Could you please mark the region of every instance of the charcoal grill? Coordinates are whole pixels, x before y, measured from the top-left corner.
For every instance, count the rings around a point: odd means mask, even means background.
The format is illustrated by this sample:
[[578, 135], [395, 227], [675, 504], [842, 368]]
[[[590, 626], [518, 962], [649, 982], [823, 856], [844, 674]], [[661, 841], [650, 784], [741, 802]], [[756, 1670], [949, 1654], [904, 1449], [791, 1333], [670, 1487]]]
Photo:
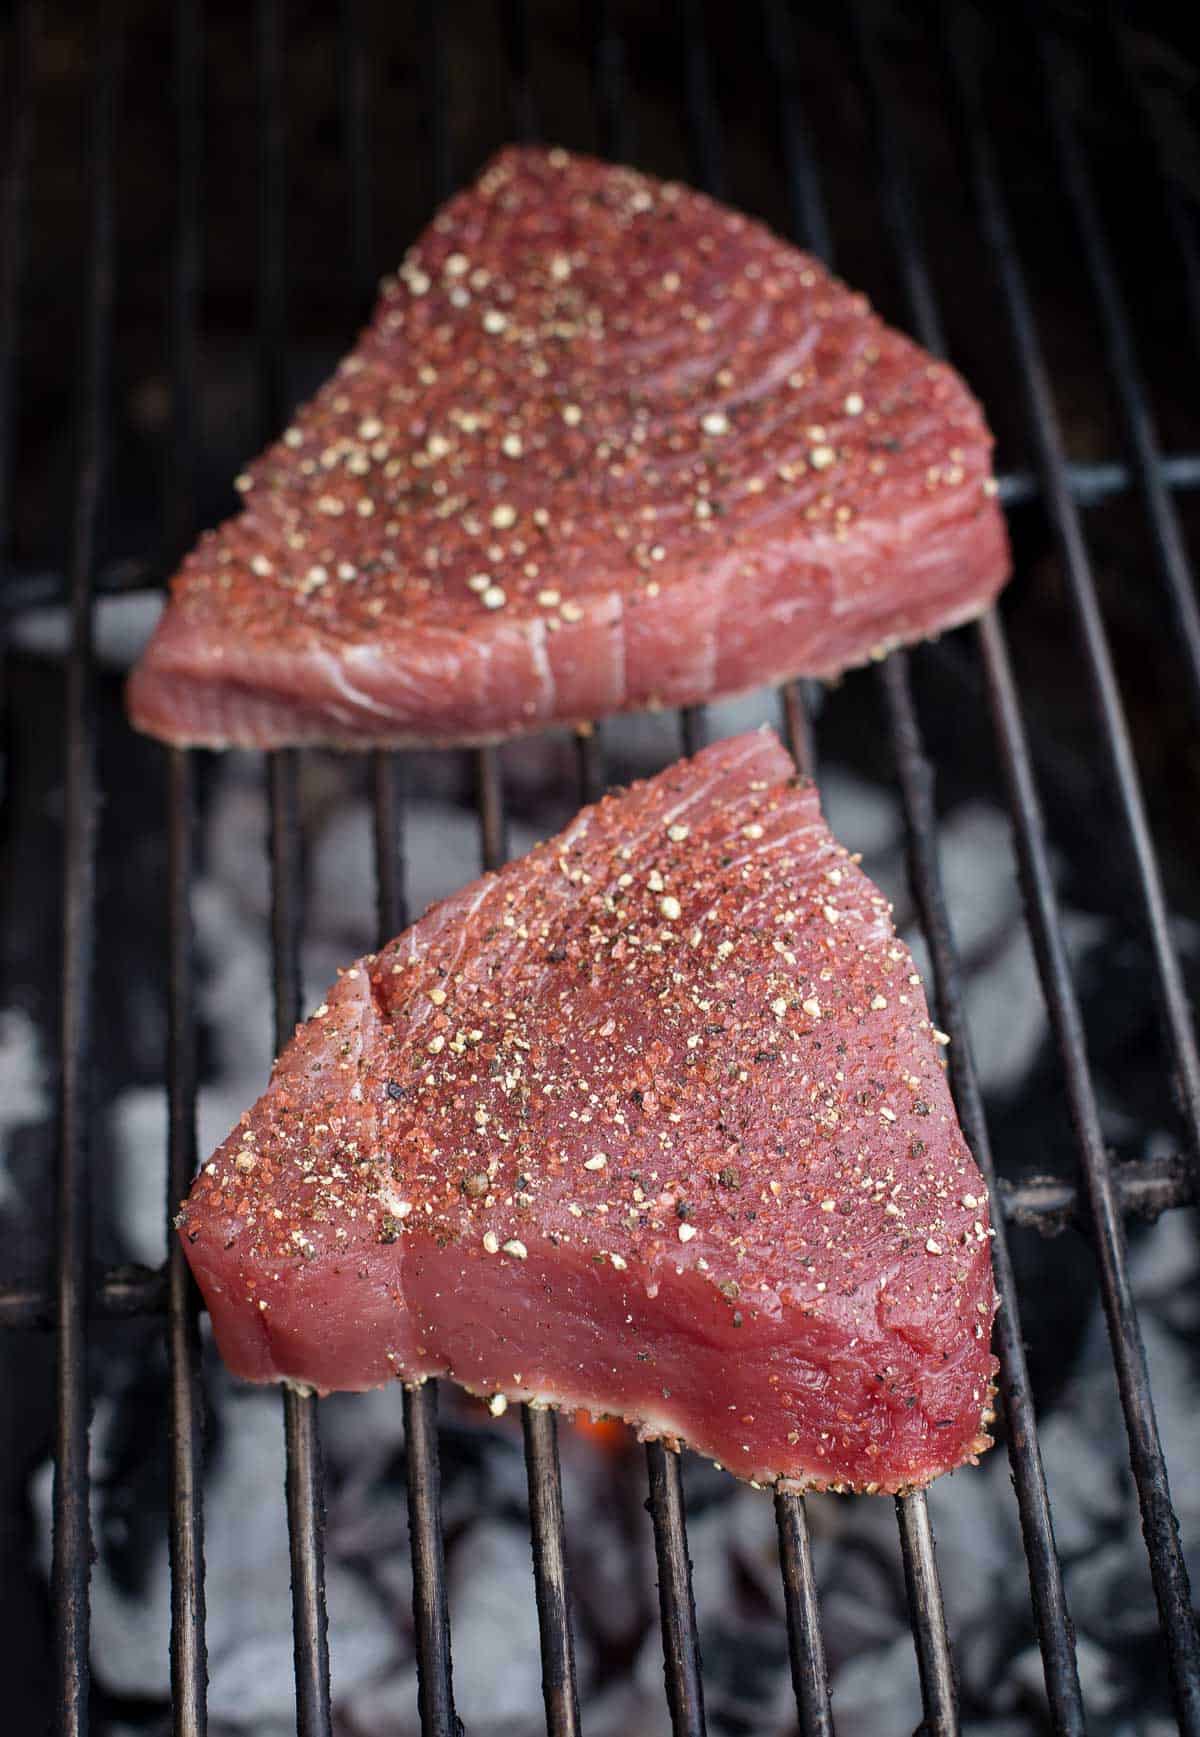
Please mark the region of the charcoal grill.
[[[1029, 103], [1044, 103], [1064, 209], [1080, 242], [1079, 304], [1098, 319], [1111, 391], [1125, 427], [1124, 459], [1070, 462], [991, 118], [990, 22], [957, 4], [922, 19], [923, 41], [943, 89], [977, 226], [958, 242], [989, 270], [998, 293], [1034, 465], [1000, 479], [1006, 503], [1038, 499], [1052, 531], [1076, 637], [1064, 653], [1091, 684], [1097, 762], [1111, 781], [1117, 837], [1153, 964], [1163, 1017], [1163, 1073], [1177, 1102], [1183, 1159], [1115, 1167], [1106, 1148], [1016, 672], [999, 613], [973, 627], [1020, 864], [1026, 911], [1078, 1149], [1079, 1179], [998, 1185], [965, 1022], [960, 969], [939, 875], [933, 768], [923, 747], [909, 658], [899, 653], [853, 682], [878, 685], [908, 826], [912, 888], [933, 963], [933, 990], [963, 1127], [998, 1204], [995, 1245], [1001, 1401], [1052, 1727], [1080, 1733], [1086, 1719], [1037, 1434], [1010, 1244], [1012, 1235], [1075, 1224], [1093, 1246], [1179, 1727], [1200, 1733], [1200, 1648], [1127, 1267], [1125, 1218], [1194, 1203], [1200, 1135], [1200, 1059], [1127, 719], [1101, 608], [1083, 508], [1106, 495], [1141, 496], [1144, 573], [1173, 625], [1177, 679], [1200, 708], [1200, 611], [1179, 517], [1180, 492], [1200, 484], [1200, 452], [1163, 453], [1104, 216], [1102, 190], [1076, 116], [1077, 39], [1054, 18], [1024, 18]], [[0, 1286], [0, 1324], [53, 1329], [58, 1352], [52, 1585], [58, 1730], [80, 1737], [89, 1726], [88, 1336], [94, 1318], [161, 1312], [169, 1351], [173, 1725], [189, 1737], [206, 1730], [205, 1614], [200, 1469], [203, 1420], [196, 1297], [177, 1244], [161, 1272], [95, 1271], [89, 1257], [88, 1128], [98, 787], [90, 718], [93, 600], [100, 587], [152, 583], [197, 529], [198, 331], [203, 268], [202, 154], [205, 26], [198, 0], [177, 0], [171, 19], [175, 141], [169, 338], [173, 390], [161, 549], [115, 572], [100, 560], [99, 529], [109, 484], [111, 387], [122, 28], [114, 8], [100, 8], [94, 31], [77, 459], [69, 535], [64, 900], [55, 1277], [52, 1286]], [[913, 118], [884, 49], [889, 14], [865, 0], [836, 23], [877, 152], [880, 210], [899, 293], [893, 312], [936, 354], [949, 353], [930, 256], [923, 246], [921, 176], [909, 172]], [[258, 433], [281, 427], [287, 412], [287, 34], [292, 19], [279, 0], [257, 0], [252, 10], [256, 100]], [[758, 46], [764, 124], [796, 239], [830, 261], [834, 249], [822, 182], [838, 141], [821, 139], [805, 112], [803, 65], [812, 22], [777, 0], [744, 9]], [[333, 1732], [323, 1578], [323, 1506], [318, 1401], [289, 1390], [283, 1396], [293, 1591], [297, 1725], [304, 1737]], [[403, 1392], [421, 1729], [445, 1737], [457, 1731], [440, 1520], [436, 1383]], [[0, 235], [0, 524], [6, 525], [17, 471], [13, 432], [41, 8], [25, 0], [8, 37], [10, 87]], [[188, 753], [167, 755], [165, 798], [169, 846], [169, 1208], [184, 1192], [195, 1163], [196, 1022], [190, 936], [194, 769]], [[547, 1728], [556, 1735], [580, 1731], [555, 1415], [526, 1407], [523, 1417]], [[666, 1691], [673, 1731], [695, 1737], [706, 1725], [679, 1456], [648, 1444], [648, 1497], [657, 1551]], [[350, 0], [330, 27], [345, 177], [347, 302], [361, 314], [376, 272], [371, 102], [373, 64], [361, 7]], [[920, 1493], [895, 1503], [927, 1731], [957, 1730], [955, 1676], [927, 1503]], [[301, 1013], [297, 755], [281, 751], [268, 760], [275, 1040], [281, 1046]], [[774, 1496], [798, 1722], [805, 1734], [833, 1731], [805, 1498]], [[655, 23], [676, 35], [678, 111], [696, 184], [730, 192], [706, 10], [686, 0]], [[627, 93], [636, 16], [600, 2], [581, 8], [576, 52], [591, 81], [596, 149], [637, 161]], [[431, 0], [402, 21], [420, 36], [427, 159], [412, 169], [438, 200], [473, 166], [453, 157], [455, 69], [447, 58], [446, 11]], [[403, 859], [404, 763], [381, 753], [372, 759], [380, 933], [387, 938], [406, 921]], [[542, 9], [511, 0], [499, 10], [509, 135], [536, 136], [545, 106], [538, 71]], [[1137, 172], [1161, 200], [1200, 335], [1200, 257], [1193, 208], [1164, 169], [1165, 144], [1149, 127]], [[487, 749], [477, 755], [482, 857], [490, 867], [506, 853], [502, 756]], [[797, 759], [814, 766], [811, 695], [796, 685], [781, 695], [782, 716]], [[579, 738], [579, 792], [588, 797], [604, 783], [603, 732]], [[1122, 19], [1108, 16], [1094, 27], [1140, 102]], [[5, 570], [10, 614], [35, 597], [26, 574]], [[705, 716], [691, 711], [680, 720], [684, 747], [703, 739]]]

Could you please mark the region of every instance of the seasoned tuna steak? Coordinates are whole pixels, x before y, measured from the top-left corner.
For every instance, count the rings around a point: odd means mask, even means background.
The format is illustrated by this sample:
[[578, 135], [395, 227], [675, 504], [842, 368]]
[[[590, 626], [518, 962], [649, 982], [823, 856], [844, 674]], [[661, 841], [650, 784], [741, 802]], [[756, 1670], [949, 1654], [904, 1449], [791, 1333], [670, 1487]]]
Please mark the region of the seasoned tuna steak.
[[691, 704], [797, 674], [827, 676], [981, 612], [1008, 575], [1008, 548], [990, 471], [991, 438], [976, 403], [956, 373], [883, 324], [860, 296], [759, 224], [683, 187], [556, 150], [509, 149], [442, 211], [383, 291], [373, 321], [328, 384], [242, 478], [243, 511], [201, 540], [173, 582], [171, 602], [129, 689], [135, 725], [174, 743], [251, 746], [479, 741], [636, 707]]
[[475, 1392], [621, 1415], [645, 1433], [680, 1439], [748, 1478], [892, 1492], [921, 1484], [983, 1450], [994, 1362], [988, 1348], [994, 1305], [986, 1192], [957, 1125], [919, 980], [879, 893], [824, 826], [815, 792], [770, 733], [731, 739], [581, 813], [562, 835], [430, 911], [415, 927], [345, 971], [278, 1060], [268, 1089], [199, 1174], [177, 1223], [227, 1363], [238, 1376], [346, 1390], [443, 1374]]

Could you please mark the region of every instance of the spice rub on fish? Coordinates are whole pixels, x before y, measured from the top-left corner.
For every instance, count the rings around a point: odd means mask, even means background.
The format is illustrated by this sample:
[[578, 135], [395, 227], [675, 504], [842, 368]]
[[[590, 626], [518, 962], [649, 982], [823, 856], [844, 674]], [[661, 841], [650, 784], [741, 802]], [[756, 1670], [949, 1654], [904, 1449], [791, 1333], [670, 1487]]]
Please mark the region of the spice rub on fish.
[[199, 1174], [177, 1222], [228, 1366], [248, 1380], [292, 1379], [325, 1391], [445, 1375], [475, 1392], [621, 1415], [645, 1433], [677, 1438], [748, 1478], [892, 1492], [923, 1484], [987, 1446], [994, 1304], [987, 1195], [955, 1118], [919, 980], [877, 889], [827, 831], [816, 797], [772, 734], [730, 739], [581, 813], [562, 835], [433, 909], [414, 927], [346, 971], [277, 1061], [268, 1089]]
[[202, 538], [174, 580], [168, 609], [128, 689], [136, 726], [174, 743], [256, 746], [480, 741], [652, 704], [687, 705], [801, 674], [825, 677], [980, 613], [1006, 580], [1010, 556], [990, 470], [991, 434], [962, 379], [875, 317], [865, 299], [761, 225], [691, 190], [560, 150], [507, 149], [437, 217], [383, 291], [372, 322], [336, 373], [273, 446], [238, 479], [243, 511]]

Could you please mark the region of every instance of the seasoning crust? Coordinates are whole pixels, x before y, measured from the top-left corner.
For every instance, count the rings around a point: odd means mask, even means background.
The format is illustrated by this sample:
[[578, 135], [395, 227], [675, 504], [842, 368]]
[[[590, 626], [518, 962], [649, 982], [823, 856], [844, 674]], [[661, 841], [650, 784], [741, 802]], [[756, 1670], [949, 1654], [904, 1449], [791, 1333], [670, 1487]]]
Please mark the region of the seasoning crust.
[[479, 1394], [612, 1412], [648, 1433], [684, 1441], [752, 1480], [892, 1491], [919, 1486], [987, 1446], [994, 1305], [987, 1193], [957, 1125], [920, 981], [880, 893], [825, 827], [814, 790], [768, 731], [732, 739], [582, 812], [564, 833], [434, 909], [395, 941], [346, 970], [277, 1062], [268, 1090], [200, 1172], [177, 1223], [228, 1364], [250, 1380], [295, 1380], [324, 1391], [446, 1374]]
[[203, 536], [172, 583], [170, 605], [128, 689], [136, 726], [173, 743], [256, 746], [480, 741], [629, 708], [691, 704], [801, 674], [825, 677], [978, 614], [1007, 578], [1010, 557], [990, 466], [991, 438], [977, 404], [956, 372], [883, 324], [861, 296], [758, 223], [682, 186], [558, 150], [511, 148], [443, 209], [382, 290], [373, 320], [330, 380], [238, 482], [242, 512]]

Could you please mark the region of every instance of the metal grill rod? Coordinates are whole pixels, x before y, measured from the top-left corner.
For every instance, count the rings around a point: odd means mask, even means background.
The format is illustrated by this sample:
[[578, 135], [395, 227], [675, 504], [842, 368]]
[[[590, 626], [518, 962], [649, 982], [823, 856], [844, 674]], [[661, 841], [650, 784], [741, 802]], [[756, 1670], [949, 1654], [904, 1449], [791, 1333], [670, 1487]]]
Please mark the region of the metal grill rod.
[[[457, 1737], [462, 1730], [454, 1706], [451, 1641], [441, 1510], [437, 1383], [431, 1380], [405, 1386], [403, 1397], [406, 1484], [413, 1577], [414, 1640], [417, 1659], [419, 1717], [424, 1737]], [[403, 756], [380, 751], [371, 758], [379, 936], [381, 945], [401, 931], [408, 923], [402, 819], [406, 784]], [[433, 1], [425, 15], [426, 88], [431, 106], [427, 119], [432, 200], [440, 204], [451, 188], [446, 121], [444, 25], [442, 9]], [[347, 151], [352, 208], [369, 209], [369, 157], [364, 148]], [[367, 288], [373, 276], [369, 231], [361, 225], [351, 238], [357, 276]], [[356, 117], [350, 112], [355, 97], [365, 98], [365, 88], [355, 93], [348, 85], [344, 91], [344, 120], [350, 141], [363, 138], [369, 120], [364, 106]], [[356, 11], [346, 22], [352, 40], [346, 52], [349, 66], [362, 59], [361, 20]]]
[[1130, 1444], [1130, 1454], [1181, 1726], [1188, 1733], [1200, 1732], [1200, 1662], [1188, 1582], [1150, 1388], [1149, 1375], [1127, 1269], [1125, 1237], [1111, 1171], [1102, 1143], [1081, 1018], [1071, 978], [1054, 891], [1044, 828], [1005, 641], [998, 618], [991, 615], [980, 624], [989, 688], [1015, 820], [1024, 891], [1043, 985], [1061, 1053], [1092, 1214], [1102, 1294]]
[[52, 1505], [53, 1527], [51, 1586], [56, 1688], [56, 1728], [65, 1737], [84, 1737], [88, 1729], [91, 1534], [89, 1508], [89, 1423], [87, 1297], [90, 1260], [91, 982], [94, 949], [97, 786], [92, 709], [92, 573], [95, 560], [98, 518], [108, 471], [112, 317], [114, 294], [114, 136], [123, 20], [112, 16], [100, 22], [89, 123], [88, 250], [82, 325], [77, 467], [69, 555], [71, 637], [66, 670], [64, 895], [61, 1000], [61, 1059], [56, 1189], [57, 1411]]
[[784, 0], [762, 0], [763, 27], [767, 58], [776, 82], [776, 108], [781, 151], [786, 171], [790, 213], [789, 232], [821, 260], [830, 261], [833, 256], [833, 241], [817, 165], [817, 156], [810, 139], [799, 83], [798, 55], [790, 15]]
[[654, 1523], [666, 1689], [674, 1737], [704, 1737], [706, 1728], [700, 1654], [687, 1539], [680, 1455], [658, 1440], [646, 1443], [650, 1493], [648, 1503]]
[[12, 532], [10, 507], [14, 470], [15, 399], [20, 328], [20, 296], [26, 256], [29, 173], [33, 125], [33, 52], [40, 19], [40, 6], [33, 0], [21, 0], [13, 36], [11, 79], [8, 90], [8, 118], [0, 183], [0, 576], [8, 589], [8, 571]]
[[[833, 1727], [828, 1672], [806, 1503], [802, 1493], [776, 1490], [775, 1519], [787, 1617], [789, 1659], [802, 1737], [832, 1737]], [[814, 155], [809, 151], [803, 110], [798, 99], [797, 60], [790, 18], [777, 0], [763, 0], [763, 25], [768, 58], [775, 74], [778, 123], [787, 176], [792, 230], [823, 256], [831, 251], [831, 240]], [[799, 770], [810, 778], [816, 774], [816, 749], [808, 684], [794, 680], [780, 689], [784, 738]]]
[[[521, 1408], [531, 1525], [531, 1543], [541, 1651], [543, 1694], [548, 1734], [552, 1737], [578, 1737], [580, 1722], [569, 1592], [557, 1427], [552, 1412], [526, 1404]], [[518, 137], [526, 141], [536, 135], [537, 117], [532, 91], [528, 10], [523, 0], [505, 0], [504, 31], [513, 124]], [[501, 757], [498, 747], [486, 745], [475, 753], [482, 867], [488, 872], [500, 868], [509, 855]]]
[[554, 1737], [578, 1737], [581, 1730], [566, 1559], [564, 1521], [556, 1417], [550, 1409], [526, 1404], [521, 1408], [531, 1521], [531, 1539], [543, 1669], [543, 1693], [548, 1731]]
[[[957, 1731], [957, 1700], [950, 1646], [925, 1495], [919, 1492], [896, 1501], [900, 1540], [927, 1730], [938, 1734]], [[832, 235], [815, 158], [808, 150], [796, 74], [797, 63], [791, 26], [779, 7], [765, 0], [764, 21], [769, 46], [783, 54], [778, 85], [783, 112], [781, 131], [788, 171], [792, 215], [802, 226], [795, 237], [828, 264], [832, 264]], [[807, 712], [794, 698], [798, 683], [785, 688], [785, 717], [803, 755], [798, 757], [804, 769], [811, 773], [811, 733], [806, 743], [799, 740], [798, 722]], [[780, 1531], [781, 1550], [787, 1547], [788, 1532]], [[785, 1581], [790, 1569], [785, 1557]]]
[[[1065, 484], [1078, 505], [1088, 507], [1125, 493], [1132, 487], [1133, 478], [1127, 466], [1119, 462], [1068, 462], [1065, 466]], [[1168, 491], [1190, 490], [1200, 485], [1200, 454], [1163, 455], [1159, 461], [1159, 478]], [[1000, 473], [997, 479], [999, 498], [1004, 507], [1040, 500], [1042, 492], [1041, 480], [1036, 473], [1025, 471]]]
[[1186, 204], [1179, 190], [1176, 157], [1171, 151], [1157, 112], [1135, 64], [1129, 38], [1136, 26], [1136, 13], [1134, 9], [1109, 0], [1107, 21], [1121, 74], [1141, 115], [1151, 142], [1157, 173], [1156, 179], [1162, 191], [1167, 218], [1183, 264], [1186, 293], [1195, 345], [1200, 348], [1200, 247], [1194, 210]]
[[[90, 1287], [87, 1294], [87, 1313], [91, 1318], [115, 1320], [164, 1313], [166, 1309], [167, 1285], [165, 1269], [115, 1268], [103, 1273]], [[11, 1284], [0, 1287], [0, 1329], [27, 1328], [53, 1330], [57, 1326], [58, 1312], [57, 1288], [34, 1284]]]
[[777, 1490], [774, 1501], [776, 1525], [785, 1597], [790, 1667], [801, 1731], [805, 1737], [832, 1737], [833, 1729], [828, 1676], [808, 1518], [803, 1494]]
[[[1052, 1239], [1071, 1226], [1085, 1233], [1091, 1228], [1086, 1201], [1081, 1203], [1076, 1185], [1065, 1177], [1046, 1175], [1015, 1182], [999, 1177], [996, 1206], [1019, 1227]], [[1123, 1216], [1153, 1222], [1165, 1212], [1197, 1204], [1197, 1196], [1180, 1155], [1137, 1161], [1118, 1162], [1109, 1154]], [[166, 1267], [151, 1268], [134, 1264], [103, 1269], [94, 1280], [88, 1294], [89, 1315], [97, 1319], [120, 1320], [166, 1313], [168, 1292]], [[56, 1321], [55, 1293], [41, 1284], [0, 1284], [0, 1330], [24, 1328], [52, 1330]]]
[[[1003, 630], [994, 612], [980, 625], [980, 642], [1014, 823], [1028, 915], [1048, 1007], [1060, 1051], [1094, 1224], [1101, 1289], [1129, 1438], [1130, 1453], [1181, 1729], [1200, 1732], [1200, 1655], [1188, 1584], [1126, 1263], [1124, 1232], [1110, 1164], [1103, 1144], [1080, 1011], [1070, 972], [1050, 866], [1045, 831]], [[1002, 289], [1063, 565], [1079, 618], [1088, 666], [1107, 732], [1106, 742], [1138, 862], [1139, 884], [1156, 937], [1156, 955], [1167, 964], [1164, 986], [1177, 985], [1185, 1037], [1191, 1025], [1166, 927], [1166, 915], [1127, 732], [1079, 519], [1062, 479], [1062, 438], [1021, 269], [1010, 228], [982, 103], [978, 64], [960, 18], [951, 43], [953, 72], [966, 126], [972, 176], [983, 231]]]
[[[94, 596], [126, 595], [139, 591], [161, 591], [174, 571], [174, 562], [161, 559], [130, 556], [104, 562], [93, 577]], [[1064, 483], [1078, 506], [1088, 508], [1129, 493], [1135, 480], [1126, 465], [1117, 461], [1066, 462]], [[62, 573], [56, 570], [20, 568], [11, 574], [0, 599], [0, 628], [24, 610], [66, 603]], [[1168, 454], [1161, 459], [1161, 479], [1172, 494], [1200, 489], [1200, 453]], [[999, 500], [1006, 507], [1028, 505], [1042, 500], [1041, 480], [1031, 471], [1000, 472], [997, 478]]]
[[[1062, 1176], [1045, 1175], [1014, 1182], [999, 1177], [996, 1204], [1007, 1220], [1046, 1237], [1056, 1237], [1070, 1226], [1085, 1233], [1091, 1228], [1088, 1209], [1075, 1184]], [[1197, 1204], [1197, 1195], [1180, 1155], [1137, 1161], [1118, 1162], [1110, 1155], [1122, 1216], [1153, 1222], [1165, 1212]], [[168, 1291], [166, 1269], [126, 1265], [103, 1269], [94, 1280], [88, 1294], [89, 1315], [97, 1319], [118, 1320], [166, 1313]], [[23, 1328], [52, 1330], [56, 1323], [55, 1293], [41, 1284], [0, 1284], [0, 1330]]]
[[[204, 1400], [200, 1374], [199, 1297], [172, 1222], [196, 1168], [196, 1069], [193, 938], [190, 896], [195, 842], [192, 757], [186, 750], [170, 749], [167, 754], [168, 875], [168, 1145], [166, 1178], [168, 1413], [168, 1535], [171, 1576], [171, 1691], [176, 1737], [204, 1737], [207, 1728], [202, 1486]], [[196, 527], [197, 313], [201, 268], [200, 213], [202, 26], [197, 0], [177, 0], [174, 19], [175, 179], [176, 206], [169, 341], [172, 384], [172, 421], [166, 495], [167, 548], [179, 554], [193, 539]]]
[[[332, 1737], [330, 1682], [324, 1578], [324, 1495], [315, 1395], [288, 1387], [283, 1391], [287, 1507], [292, 1585], [298, 1737]], [[259, 410], [261, 443], [280, 428], [288, 409], [286, 370], [285, 132], [283, 82], [283, 17], [279, 0], [256, 0], [259, 160]], [[298, 756], [291, 749], [272, 754], [269, 764], [271, 911], [275, 1049], [278, 1054], [290, 1038], [302, 1012], [302, 990], [299, 956], [302, 914], [298, 856], [297, 809]]]
[[1097, 205], [1091, 173], [1070, 110], [1071, 62], [1056, 35], [1039, 26], [1034, 36], [1042, 78], [1043, 104], [1048, 116], [1062, 180], [1076, 220], [1088, 276], [1098, 306], [1109, 367], [1124, 417], [1133, 467], [1139, 483], [1156, 556], [1176, 621], [1194, 706], [1200, 716], [1200, 603], [1176, 508], [1162, 475], [1162, 453], [1115, 267]]
[[935, 1542], [929, 1518], [926, 1495], [923, 1490], [895, 1501], [902, 1542], [905, 1580], [919, 1670], [925, 1716], [921, 1730], [933, 1737], [949, 1737], [959, 1729], [956, 1687], [941, 1588], [936, 1567]]
[[204, 1400], [201, 1379], [197, 1292], [172, 1221], [194, 1175], [196, 1165], [194, 979], [190, 892], [194, 843], [194, 796], [191, 758], [187, 750], [171, 749], [168, 758], [169, 1033], [168, 1037], [169, 1125], [167, 1181], [167, 1223], [168, 1477], [169, 1545], [171, 1576], [171, 1686], [175, 1733], [180, 1737], [203, 1737], [207, 1727], [206, 1698], [207, 1685], [202, 1498]]
[[960, 27], [955, 38], [955, 66], [970, 134], [977, 200], [1011, 324], [1046, 501], [1084, 645], [1088, 671], [1102, 722], [1110, 772], [1128, 833], [1175, 1069], [1175, 1082], [1193, 1155], [1200, 1161], [1200, 1062], [1190, 1001], [1170, 932], [1170, 920], [1130, 736], [1100, 609], [1080, 517], [1065, 482], [1065, 452], [1051, 388], [1003, 200], [992, 147], [988, 141], [972, 45]]
[[[556, 1423], [552, 1412], [527, 1404], [521, 1407], [531, 1521], [531, 1540], [541, 1648], [543, 1692], [548, 1734], [552, 1737], [578, 1737], [580, 1722], [566, 1560], [565, 1534]], [[502, 772], [499, 749], [488, 746], [476, 754], [482, 866], [487, 871], [501, 867], [507, 855]]]
[[[433, 1737], [456, 1737], [461, 1728], [454, 1709], [450, 1632], [440, 1502], [440, 1471], [437, 1440], [437, 1384], [432, 1380], [405, 1386], [403, 1399], [407, 1496], [413, 1569], [414, 1630], [418, 1669], [418, 1707], [423, 1732]], [[381, 945], [407, 925], [403, 838], [404, 769], [401, 755], [381, 752], [372, 755], [372, 785], [376, 862], [378, 925]]]
[[[994, 1333], [1001, 1364], [1000, 1389], [1009, 1426], [1008, 1451], [1014, 1481], [1048, 1698], [1058, 1731], [1083, 1732], [1084, 1715], [1072, 1629], [1056, 1545], [1022, 1335], [1016, 1283], [1002, 1211], [993, 1212], [993, 1265], [1000, 1306]], [[909, 838], [909, 874], [931, 956], [939, 1015], [950, 1036], [951, 1083], [963, 1126], [993, 1202], [1000, 1204], [990, 1139], [971, 1048], [958, 955], [945, 898], [938, 855], [932, 769], [926, 759], [911, 690], [908, 655], [895, 652], [881, 670], [882, 689], [900, 780]], [[872, 15], [862, 3], [854, 8], [856, 46], [876, 136], [885, 217], [900, 271], [913, 328], [926, 348], [939, 357], [946, 354], [945, 334], [918, 234], [901, 136], [881, 71]]]
[[633, 154], [633, 130], [627, 98], [627, 60], [624, 38], [614, 26], [612, 0], [584, 0], [585, 11], [590, 14], [593, 61], [593, 81], [595, 93], [596, 145], [600, 155], [612, 160], [625, 161]]
[[350, 311], [355, 320], [366, 317], [377, 286], [372, 268], [375, 255], [370, 152], [371, 99], [363, 0], [342, 0], [339, 35], [340, 110], [348, 194], [347, 216], [352, 305]]
[[970, 1045], [957, 951], [946, 907], [937, 854], [932, 771], [924, 755], [904, 655], [892, 654], [882, 672], [884, 695], [898, 764], [909, 838], [910, 876], [933, 966], [936, 1005], [951, 1040], [950, 1066], [953, 1091], [962, 1124], [993, 1201], [993, 1266], [1000, 1303], [993, 1339], [1001, 1362], [1000, 1390], [1009, 1427], [1007, 1449], [1014, 1479], [1048, 1695], [1059, 1731], [1083, 1731], [1083, 1712], [1073, 1638], [1054, 1534], [1020, 1324], [1016, 1283], [1003, 1220], [1005, 1203], [997, 1184], [988, 1132]]
[[[292, 1586], [298, 1737], [332, 1737], [329, 1664], [324, 1575], [324, 1497], [316, 1399], [312, 1392], [289, 1386], [283, 1392], [286, 1457], [286, 1493]], [[272, 959], [274, 980], [274, 1045], [278, 1054], [289, 1041], [302, 1014], [300, 947], [302, 920], [297, 809], [299, 757], [295, 750], [276, 750], [269, 758]]]

